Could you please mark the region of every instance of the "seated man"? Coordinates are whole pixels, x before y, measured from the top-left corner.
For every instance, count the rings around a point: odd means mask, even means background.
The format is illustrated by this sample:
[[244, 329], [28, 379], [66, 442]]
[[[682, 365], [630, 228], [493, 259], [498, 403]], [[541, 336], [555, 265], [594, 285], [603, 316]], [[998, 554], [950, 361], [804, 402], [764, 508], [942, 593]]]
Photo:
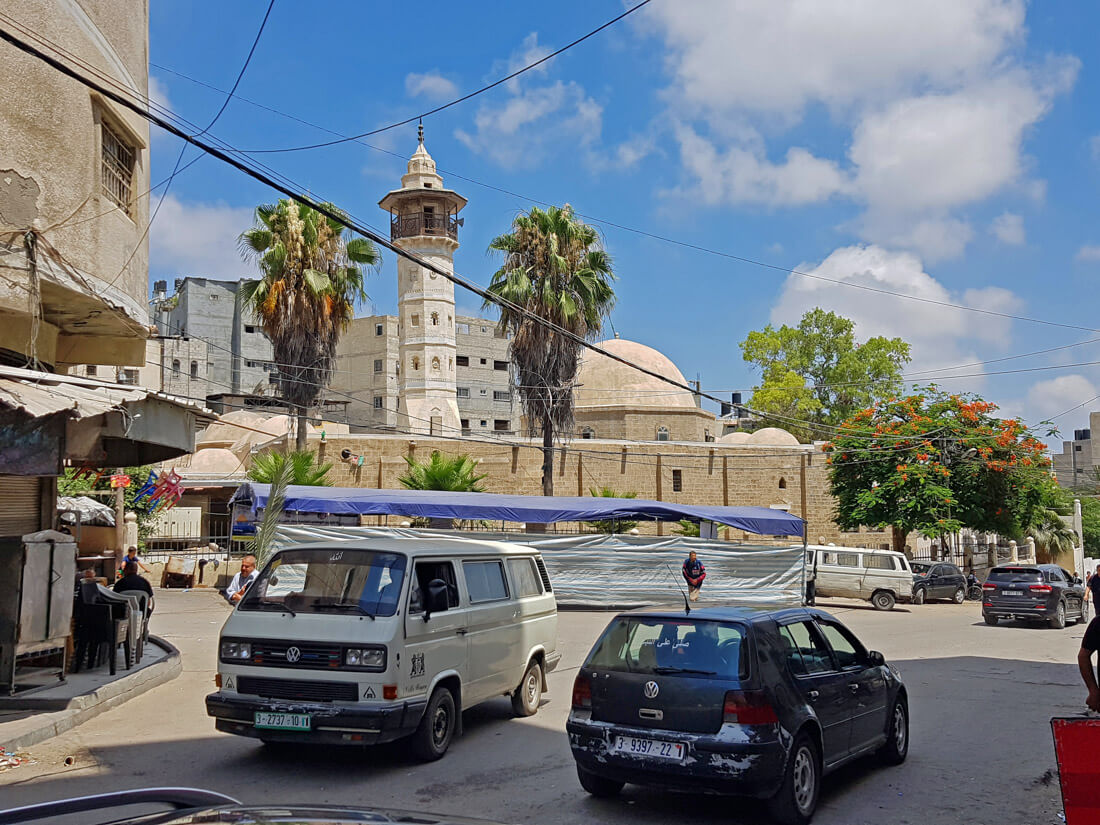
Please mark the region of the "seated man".
[[122, 577], [113, 585], [113, 592], [120, 593], [126, 591], [142, 591], [148, 594], [149, 600], [149, 613], [151, 614], [154, 604], [154, 596], [152, 588], [149, 582], [139, 575], [137, 562], [129, 561], [124, 564]]
[[248, 555], [241, 560], [240, 572], [234, 576], [228, 587], [224, 592], [225, 598], [231, 603], [235, 605], [242, 599], [248, 588], [259, 575], [256, 565], [256, 556]]

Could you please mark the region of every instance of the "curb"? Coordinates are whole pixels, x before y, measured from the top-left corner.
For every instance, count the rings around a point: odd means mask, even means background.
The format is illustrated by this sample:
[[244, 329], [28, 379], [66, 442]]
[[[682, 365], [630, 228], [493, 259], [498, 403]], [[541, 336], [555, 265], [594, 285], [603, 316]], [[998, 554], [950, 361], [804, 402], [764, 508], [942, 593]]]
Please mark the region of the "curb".
[[98, 715], [177, 677], [182, 671], [181, 655], [176, 647], [160, 637], [151, 634], [148, 640], [168, 652], [166, 657], [161, 661], [124, 676], [91, 692], [73, 698], [68, 709], [41, 714], [40, 724], [9, 739], [3, 738], [4, 734], [0, 730], [0, 747], [10, 751], [25, 749], [70, 730]]

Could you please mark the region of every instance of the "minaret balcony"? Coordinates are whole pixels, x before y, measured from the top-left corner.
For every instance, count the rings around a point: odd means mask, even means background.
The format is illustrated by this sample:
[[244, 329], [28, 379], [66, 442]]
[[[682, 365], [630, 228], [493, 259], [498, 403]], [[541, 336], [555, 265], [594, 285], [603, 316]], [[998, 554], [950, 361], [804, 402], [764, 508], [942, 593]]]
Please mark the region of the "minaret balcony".
[[391, 240], [395, 241], [404, 238], [423, 236], [444, 236], [456, 241], [461, 220], [457, 216], [449, 215], [438, 215], [430, 213], [414, 213], [405, 215], [395, 215], [391, 217]]

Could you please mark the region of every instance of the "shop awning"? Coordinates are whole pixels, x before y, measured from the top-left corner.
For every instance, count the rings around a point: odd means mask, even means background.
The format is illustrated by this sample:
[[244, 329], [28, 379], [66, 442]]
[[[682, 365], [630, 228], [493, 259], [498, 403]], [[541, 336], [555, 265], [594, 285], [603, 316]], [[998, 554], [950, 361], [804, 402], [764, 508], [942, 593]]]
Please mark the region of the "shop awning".
[[[520, 523], [545, 523], [613, 520], [708, 521], [756, 534], [802, 537], [804, 520], [783, 511], [760, 507], [708, 506], [638, 499], [591, 497], [554, 497], [393, 489], [369, 489], [299, 486], [289, 486], [283, 508], [289, 512], [343, 515], [400, 515], [423, 518], [493, 520]], [[270, 485], [249, 482], [241, 486], [230, 501], [248, 508], [254, 513], [266, 506]]]

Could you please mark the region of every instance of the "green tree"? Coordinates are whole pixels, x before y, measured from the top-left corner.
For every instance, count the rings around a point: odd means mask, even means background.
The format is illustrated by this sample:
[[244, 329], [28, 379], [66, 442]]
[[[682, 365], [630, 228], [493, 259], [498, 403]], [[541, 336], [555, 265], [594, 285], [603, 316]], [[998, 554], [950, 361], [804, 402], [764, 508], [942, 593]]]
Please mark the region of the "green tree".
[[[514, 219], [510, 232], [493, 239], [488, 249], [504, 254], [504, 264], [494, 273], [488, 291], [509, 303], [500, 308], [499, 328], [511, 332], [510, 356], [514, 367], [512, 379], [533, 436], [541, 432], [543, 443], [542, 485], [544, 495], [553, 495], [553, 459], [555, 434], [572, 429], [574, 409], [573, 386], [583, 345], [532, 319], [524, 312], [543, 318], [583, 339], [595, 340], [601, 331], [603, 322], [615, 303], [611, 259], [602, 248], [596, 230], [579, 220], [569, 205], [544, 210], [534, 207]], [[496, 306], [487, 301], [485, 307]]]
[[264, 453], [253, 457], [252, 464], [247, 477], [256, 482], [271, 484], [285, 465], [289, 466], [288, 484], [307, 486], [330, 486], [327, 475], [334, 465], [328, 462], [321, 464], [317, 463], [317, 455], [308, 451], [295, 451], [288, 454], [272, 452]]
[[[124, 510], [134, 512], [137, 518], [139, 546], [144, 549], [146, 539], [151, 536], [156, 517], [149, 513], [148, 499], [144, 499], [140, 502], [135, 501], [138, 491], [143, 487], [154, 467], [150, 465], [121, 468], [118, 473], [130, 476], [131, 482], [124, 492]], [[58, 495], [74, 497], [84, 495], [91, 490], [109, 490], [110, 473], [104, 475], [96, 482], [89, 478], [75, 478], [78, 469], [68, 468], [58, 479]], [[114, 508], [114, 499], [94, 495], [95, 499]]]
[[[797, 327], [767, 325], [763, 330], [750, 332], [740, 346], [744, 360], [761, 370], [761, 383], [753, 388], [751, 407], [773, 417], [776, 425], [786, 428], [804, 440], [827, 436], [828, 428], [848, 419], [858, 410], [900, 392], [902, 385], [901, 370], [910, 360], [910, 346], [900, 338], [873, 337], [860, 344], [855, 339], [853, 321], [817, 307], [803, 315]], [[812, 425], [798, 425], [795, 420], [810, 421]]]
[[[612, 520], [599, 520], [588, 522], [598, 533], [614, 534], [627, 533], [637, 527], [638, 521]], [[590, 488], [589, 494], [594, 497], [617, 498], [633, 499], [637, 497], [637, 492], [626, 492], [620, 493], [607, 486]]]
[[1082, 507], [1082, 528], [1085, 550], [1085, 554], [1093, 558], [1100, 556], [1100, 499], [1086, 497], [1080, 499]]
[[700, 537], [700, 525], [687, 519], [681, 519], [678, 523], [678, 527], [672, 529], [672, 533], [678, 535], [688, 537]]
[[426, 463], [406, 456], [405, 460], [409, 470], [399, 478], [400, 484], [409, 489], [466, 492], [485, 492], [480, 482], [488, 475], [476, 473], [478, 462], [467, 455], [446, 456], [438, 451], [433, 451]]
[[1033, 537], [1035, 541], [1037, 560], [1042, 563], [1058, 563], [1061, 557], [1072, 554], [1077, 541], [1076, 533], [1062, 518], [1055, 509], [1047, 507], [1036, 508], [1031, 517], [1031, 521], [1023, 526], [1023, 535]]
[[331, 378], [338, 339], [352, 318], [356, 302], [366, 298], [363, 267], [379, 264], [381, 254], [367, 238], [346, 238], [342, 225], [308, 206], [285, 198], [275, 204], [265, 204], [256, 208], [256, 225], [240, 235], [239, 245], [244, 258], [258, 264], [262, 278], [245, 284], [240, 295], [243, 303], [256, 316], [272, 344], [274, 358], [279, 371], [279, 387], [283, 398], [297, 409], [296, 450], [306, 450], [306, 416]]
[[266, 562], [273, 551], [278, 525], [282, 522], [287, 488], [293, 481], [295, 466], [293, 461], [285, 460], [273, 465], [271, 473], [267, 481], [270, 485], [266, 504], [250, 550], [256, 557], [258, 568]]
[[995, 418], [996, 406], [971, 395], [948, 394], [932, 386], [915, 395], [880, 402], [860, 411], [841, 424], [833, 440], [824, 447], [830, 467], [830, 488], [836, 500], [835, 520], [844, 529], [864, 526], [892, 528], [894, 549], [903, 551], [907, 534], [916, 530], [929, 537], [943, 537], [964, 527], [1021, 538], [1026, 525], [1035, 524], [1052, 500], [1052, 485], [1044, 446], [1020, 420]]

